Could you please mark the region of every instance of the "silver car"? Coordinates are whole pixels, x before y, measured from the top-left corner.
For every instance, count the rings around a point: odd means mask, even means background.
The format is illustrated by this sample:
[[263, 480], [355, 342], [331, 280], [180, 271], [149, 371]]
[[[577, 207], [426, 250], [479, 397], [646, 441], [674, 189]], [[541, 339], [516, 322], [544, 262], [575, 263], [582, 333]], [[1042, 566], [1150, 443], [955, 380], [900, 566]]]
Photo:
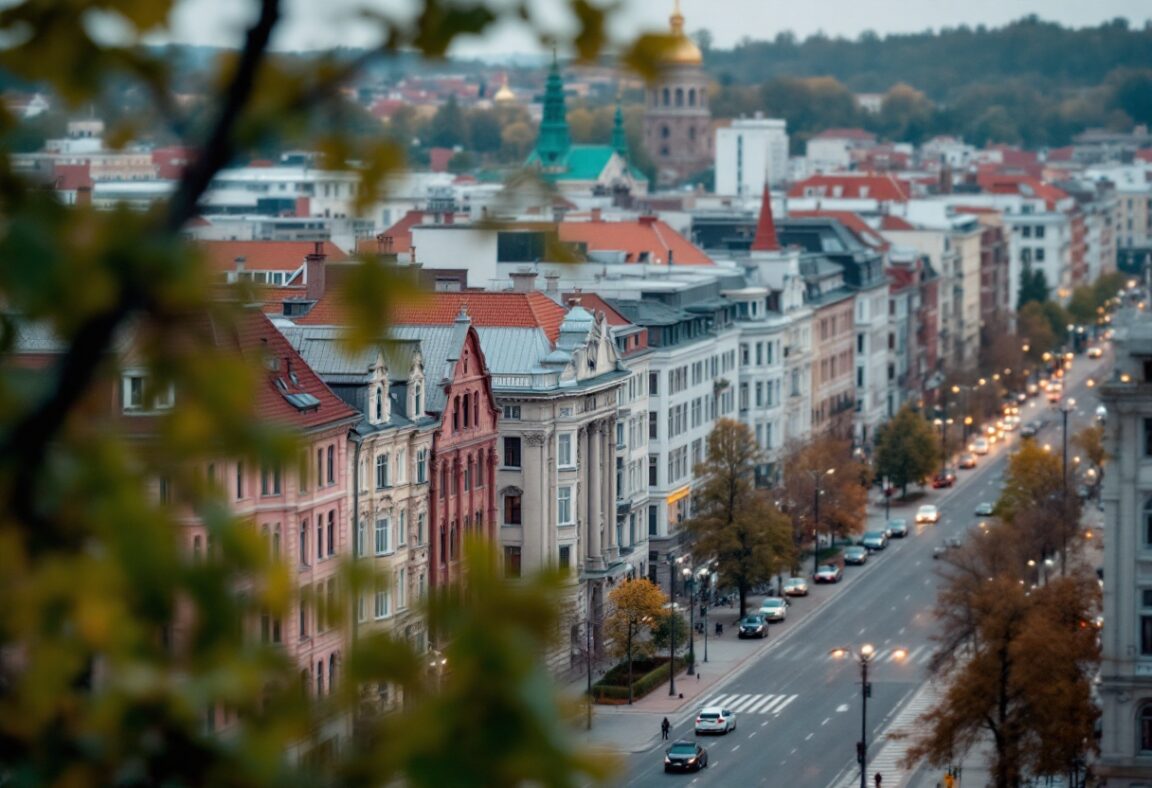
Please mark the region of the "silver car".
[[779, 597], [770, 597], [763, 600], [759, 613], [768, 621], [782, 621], [786, 618], [788, 602], [785, 598]]

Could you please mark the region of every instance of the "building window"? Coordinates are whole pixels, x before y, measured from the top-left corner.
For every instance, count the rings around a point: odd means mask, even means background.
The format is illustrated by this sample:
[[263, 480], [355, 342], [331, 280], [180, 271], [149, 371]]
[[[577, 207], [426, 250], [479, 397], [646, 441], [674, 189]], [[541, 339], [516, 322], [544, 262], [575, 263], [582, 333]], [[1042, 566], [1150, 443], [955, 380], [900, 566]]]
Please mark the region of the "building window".
[[390, 470], [389, 466], [390, 460], [390, 454], [385, 452], [377, 455], [376, 460], [376, 489], [383, 489], [390, 486]]
[[505, 437], [503, 440], [503, 463], [505, 467], [512, 468], [521, 468], [521, 437]]
[[384, 419], [384, 391], [382, 386], [377, 386], [375, 390], [375, 420], [381, 423]]
[[366, 527], [363, 518], [357, 518], [356, 541], [356, 557], [363, 557], [366, 553]]
[[327, 449], [327, 483], [331, 485], [335, 484], [335, 450], [334, 445], [330, 445]]
[[318, 514], [316, 520], [316, 558], [318, 562], [324, 558], [324, 521], [323, 514]]
[[571, 568], [571, 547], [567, 545], [559, 546], [559, 554], [558, 565], [561, 570], [566, 570]]
[[1138, 751], [1142, 754], [1152, 754], [1152, 703], [1147, 703], [1140, 708], [1138, 722]]
[[1143, 513], [1143, 521], [1144, 525], [1143, 538], [1143, 545], [1146, 549], [1152, 547], [1152, 497], [1146, 501]]
[[1145, 588], [1140, 590], [1140, 652], [1142, 656], [1152, 656], [1152, 588]]
[[427, 449], [419, 449], [417, 453], [416, 469], [417, 477], [416, 482], [422, 484], [427, 481]]
[[390, 552], [391, 542], [391, 526], [389, 517], [381, 517], [376, 520], [375, 531], [375, 554], [379, 556]]
[[236, 466], [235, 483], [236, 500], [244, 499], [244, 467], [242, 462], [238, 462]]
[[557, 438], [557, 463], [559, 467], [575, 467], [572, 448], [572, 433], [560, 433]]
[[519, 578], [521, 575], [521, 547], [517, 546], [504, 546], [504, 558], [505, 576], [511, 578]]
[[657, 412], [653, 411], [648, 411], [648, 436], [650, 440], [658, 440], [658, 426], [659, 420]]
[[413, 413], [411, 414], [413, 418], [417, 418], [422, 414], [423, 404], [422, 389], [421, 384], [417, 382], [413, 387]]
[[128, 413], [137, 412], [145, 412], [172, 409], [174, 401], [174, 391], [171, 385], [165, 386], [151, 391], [147, 375], [138, 374], [128, 374], [123, 377], [123, 393], [122, 400], [123, 410]]
[[405, 546], [407, 543], [407, 512], [405, 509], [401, 509], [398, 516], [397, 537], [397, 546]]
[[522, 525], [521, 504], [521, 497], [518, 495], [504, 495], [504, 525]]
[[424, 511], [418, 512], [417, 523], [416, 545], [421, 546], [425, 544], [426, 515]]
[[510, 420], [517, 420], [521, 419], [521, 406], [517, 405], [505, 405], [503, 408], [503, 418]]
[[560, 486], [557, 492], [557, 503], [558, 523], [561, 525], [569, 525], [573, 523], [572, 500], [572, 486]]
[[301, 565], [308, 566], [307, 553], [307, 539], [308, 519], [301, 520], [299, 535], [299, 558]]
[[396, 606], [397, 610], [403, 610], [407, 608], [407, 570], [403, 568], [397, 569], [396, 592]]
[[329, 510], [327, 517], [327, 555], [331, 557], [335, 554], [335, 510]]
[[376, 590], [375, 597], [374, 613], [376, 619], [382, 619], [390, 616], [391, 606], [391, 595], [390, 590], [386, 586]]

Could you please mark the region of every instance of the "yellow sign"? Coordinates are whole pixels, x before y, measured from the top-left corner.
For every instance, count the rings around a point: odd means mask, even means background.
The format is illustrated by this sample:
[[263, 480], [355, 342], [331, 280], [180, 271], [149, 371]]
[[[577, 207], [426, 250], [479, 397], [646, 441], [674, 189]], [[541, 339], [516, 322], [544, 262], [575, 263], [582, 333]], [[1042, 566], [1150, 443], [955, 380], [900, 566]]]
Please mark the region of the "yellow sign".
[[691, 485], [685, 486], [669, 494], [665, 502], [670, 506], [688, 497], [691, 492]]

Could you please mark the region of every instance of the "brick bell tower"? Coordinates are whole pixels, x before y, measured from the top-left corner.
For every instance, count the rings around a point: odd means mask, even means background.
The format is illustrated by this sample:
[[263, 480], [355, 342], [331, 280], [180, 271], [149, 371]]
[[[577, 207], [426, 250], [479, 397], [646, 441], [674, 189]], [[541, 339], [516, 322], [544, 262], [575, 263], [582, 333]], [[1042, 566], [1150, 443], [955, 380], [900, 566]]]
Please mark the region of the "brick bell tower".
[[644, 145], [656, 167], [657, 185], [661, 187], [674, 185], [712, 166], [714, 160], [712, 123], [708, 95], [708, 79], [702, 68], [702, 52], [684, 33], [685, 20], [677, 0], [670, 21], [673, 44], [663, 54], [660, 77], [647, 91], [644, 125]]

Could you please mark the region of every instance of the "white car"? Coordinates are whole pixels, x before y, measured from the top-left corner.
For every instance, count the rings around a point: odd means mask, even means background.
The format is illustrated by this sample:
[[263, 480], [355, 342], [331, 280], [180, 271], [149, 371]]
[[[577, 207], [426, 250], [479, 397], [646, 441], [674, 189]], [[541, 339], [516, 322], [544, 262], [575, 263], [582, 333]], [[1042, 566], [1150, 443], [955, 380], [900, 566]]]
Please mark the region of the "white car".
[[989, 443], [987, 439], [983, 437], [976, 437], [973, 441], [970, 447], [972, 452], [978, 455], [987, 455], [989, 452]]
[[782, 621], [786, 618], [788, 602], [787, 599], [780, 597], [767, 597], [762, 603], [759, 612], [767, 621]]
[[704, 707], [697, 715], [695, 721], [695, 734], [710, 733], [725, 734], [736, 729], [736, 716], [734, 712], [720, 707]]
[[937, 507], [928, 503], [919, 507], [915, 517], [916, 523], [930, 523], [934, 524], [938, 522], [939, 518], [939, 513]]

